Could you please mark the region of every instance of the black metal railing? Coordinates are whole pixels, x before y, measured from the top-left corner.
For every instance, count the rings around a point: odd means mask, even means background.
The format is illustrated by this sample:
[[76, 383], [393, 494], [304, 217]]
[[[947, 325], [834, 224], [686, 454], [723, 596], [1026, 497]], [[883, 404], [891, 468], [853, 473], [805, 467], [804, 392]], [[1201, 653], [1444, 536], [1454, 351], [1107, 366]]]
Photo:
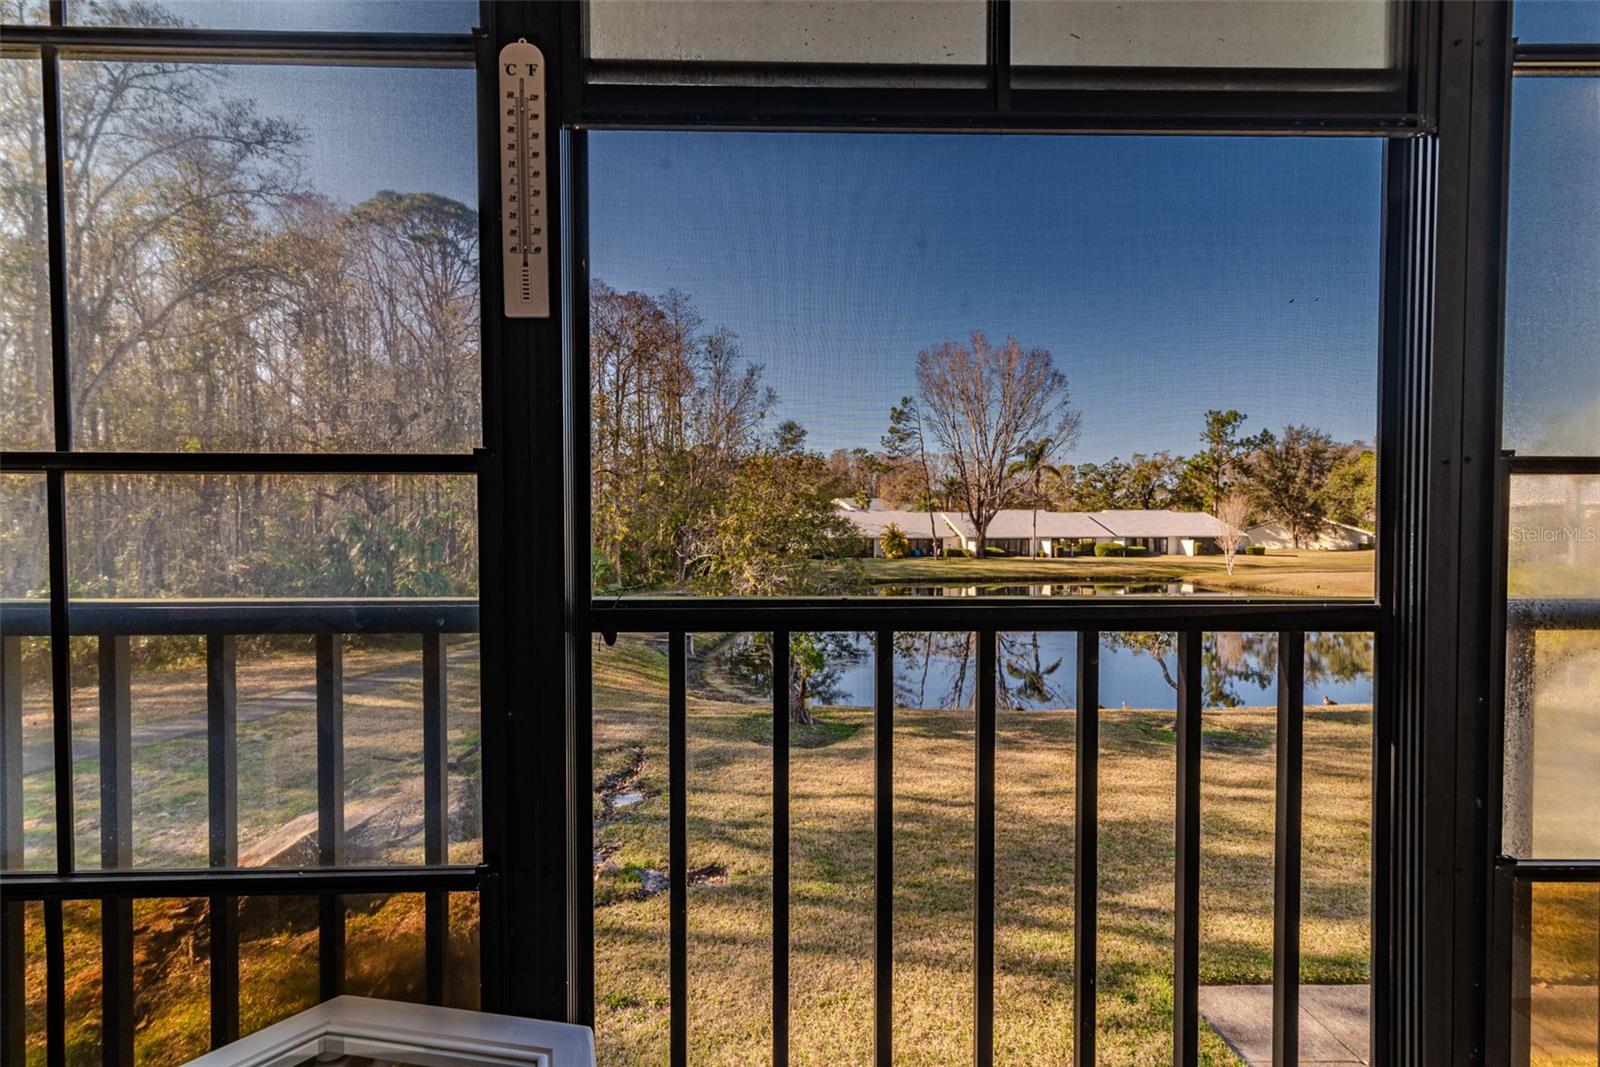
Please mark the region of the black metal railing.
[[[1177, 652], [1177, 741], [1173, 1063], [1190, 1067], [1199, 1061], [1200, 780], [1203, 634], [1210, 631], [1276, 631], [1278, 635], [1273, 997], [1274, 1063], [1297, 1063], [1301, 872], [1300, 861], [1305, 635], [1308, 631], [1377, 631], [1381, 612], [1373, 603], [1324, 603], [1161, 601], [1050, 604], [1000, 599], [959, 604], [895, 601], [724, 601], [622, 600], [591, 605], [591, 627], [609, 641], [619, 632], [668, 634], [670, 1063], [687, 1065], [687, 634], [694, 632], [771, 632], [773, 728], [772, 1062], [779, 1067], [789, 1060], [789, 707], [790, 635], [795, 632], [831, 629], [871, 632], [874, 663], [874, 1062], [893, 1063], [893, 903], [894, 638], [896, 631], [963, 630], [976, 634], [975, 765], [974, 1045], [978, 1065], [994, 1062], [997, 632], [1048, 629], [1077, 633], [1074, 906], [1075, 1062], [1094, 1063], [1096, 1043], [1099, 665], [1101, 631], [1152, 630], [1174, 632]], [[580, 784], [572, 801], [581, 807], [593, 801]]]
[[[431, 1004], [444, 1002], [449, 892], [481, 889], [481, 868], [448, 865], [446, 640], [449, 635], [478, 632], [476, 599], [73, 601], [68, 604], [68, 632], [98, 639], [98, 729], [101, 871], [74, 870], [75, 829], [69, 807], [58, 809], [56, 873], [23, 871], [23, 641], [51, 635], [51, 605], [38, 600], [0, 603], [0, 744], [5, 783], [0, 795], [0, 900], [5, 967], [3, 1059], [22, 1063], [24, 1033], [23, 906], [43, 901], [46, 967], [46, 1031], [50, 1062], [61, 1062], [65, 1046], [66, 982], [62, 902], [74, 898], [101, 901], [103, 1040], [107, 1062], [133, 1063], [134, 1011], [133, 901], [140, 899], [180, 897], [208, 899], [211, 1041], [218, 1046], [239, 1037], [239, 897], [258, 895], [316, 896], [319, 910], [319, 992], [324, 999], [341, 993], [345, 972], [344, 894], [423, 893], [426, 997]], [[359, 634], [416, 634], [421, 640], [424, 826], [424, 867], [347, 867], [344, 810], [344, 637]], [[308, 635], [315, 643], [317, 868], [240, 868], [238, 844], [237, 639], [253, 635]], [[135, 870], [133, 850], [131, 636], [188, 635], [205, 638], [208, 870]], [[59, 699], [54, 725], [56, 794], [73, 795], [71, 721], [61, 721]]]

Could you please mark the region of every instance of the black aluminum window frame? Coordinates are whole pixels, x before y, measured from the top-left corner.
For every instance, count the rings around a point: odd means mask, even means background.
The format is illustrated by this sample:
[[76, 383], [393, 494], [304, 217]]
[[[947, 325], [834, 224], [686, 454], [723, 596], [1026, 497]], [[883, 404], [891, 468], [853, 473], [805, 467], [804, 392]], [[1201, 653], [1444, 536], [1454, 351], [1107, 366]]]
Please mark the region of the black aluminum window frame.
[[[569, 551], [588, 544], [585, 132], [592, 129], [1015, 130], [1060, 133], [1358, 134], [1385, 138], [1382, 352], [1379, 369], [1379, 533], [1376, 595], [1372, 603], [1139, 604], [897, 604], [890, 600], [595, 600], [590, 595], [587, 563], [569, 570], [568, 630], [569, 980], [565, 1005], [572, 1021], [593, 1022], [590, 832], [589, 634], [667, 630], [669, 637], [669, 778], [675, 806], [683, 780], [682, 634], [702, 629], [771, 632], [779, 654], [789, 633], [810, 630], [965, 629], [986, 640], [998, 629], [1076, 630], [1083, 650], [1093, 632], [1167, 628], [1193, 642], [1203, 630], [1278, 630], [1292, 647], [1307, 629], [1371, 630], [1376, 636], [1371, 1042], [1374, 1064], [1452, 1064], [1482, 1058], [1489, 871], [1485, 846], [1487, 663], [1478, 626], [1491, 608], [1492, 558], [1484, 524], [1494, 500], [1490, 411], [1498, 408], [1496, 287], [1503, 239], [1502, 164], [1510, 7], [1499, 0], [1408, 3], [1404, 96], [1307, 93], [1280, 85], [1230, 92], [1117, 89], [1027, 96], [1009, 83], [1008, 3], [990, 3], [989, 82], [983, 94], [955, 88], [863, 89], [591, 84], [584, 79], [581, 16], [575, 11], [562, 26], [568, 193], [566, 472]], [[977, 771], [976, 1061], [990, 1063], [992, 930], [985, 931], [993, 888], [980, 863], [992, 847], [992, 748], [980, 689]], [[1275, 987], [1277, 1062], [1295, 1063], [1291, 982], [1286, 979], [1296, 872], [1277, 865], [1275, 937], [1280, 964]], [[1193, 1064], [1191, 951], [1193, 889], [1180, 873], [1175, 1057]], [[673, 1064], [685, 1062], [684, 889], [675, 878], [669, 903]], [[877, 1063], [890, 1062], [888, 905], [880, 885], [876, 925]], [[892, 744], [879, 745], [875, 802], [880, 884], [892, 876], [885, 850]], [[1280, 775], [1278, 833], [1286, 848], [1298, 829], [1297, 767]], [[774, 745], [774, 880], [783, 867], [786, 763]], [[786, 892], [774, 888], [774, 999], [786, 988]], [[1079, 956], [1078, 1049], [1093, 1050], [1092, 975]], [[773, 1018], [775, 1063], [786, 1063], [787, 1008], [778, 1005]], [[684, 865], [683, 815], [670, 813], [673, 871]], [[1179, 781], [1182, 818], [1197, 818], [1192, 775]], [[1073, 891], [1081, 908], [1093, 901], [1093, 881], [1079, 877]], [[1093, 662], [1080, 664], [1080, 697], [1095, 690]], [[1093, 953], [1092, 918], [1079, 931], [1077, 951]], [[1079, 797], [1093, 797], [1094, 769], [1084, 763]], [[1093, 853], [1093, 832], [1079, 838], [1083, 855]]]
[[[482, 1004], [487, 1010], [592, 1021], [589, 813], [589, 650], [593, 633], [660, 625], [687, 630], [699, 619], [650, 617], [651, 607], [594, 604], [588, 589], [586, 323], [584, 130], [595, 128], [912, 129], [1033, 129], [1045, 132], [1359, 133], [1387, 138], [1380, 392], [1380, 535], [1377, 598], [1370, 606], [1260, 605], [1241, 629], [1373, 628], [1378, 648], [1373, 935], [1373, 1048], [1375, 1064], [1482, 1062], [1491, 842], [1486, 813], [1494, 753], [1486, 715], [1494, 584], [1488, 535], [1471, 523], [1493, 518], [1499, 264], [1503, 243], [1503, 150], [1509, 5], [1499, 0], [1417, 0], [1409, 5], [1404, 101], [1266, 89], [1241, 92], [1114, 90], [1030, 98], [1012, 86], [1000, 36], [990, 34], [990, 80], [981, 99], [946, 90], [747, 89], [585, 85], [579, 4], [485, 2], [472, 37], [208, 32], [147, 42], [169, 52], [182, 46], [382, 55], [396, 48], [441, 49], [477, 64], [484, 373], [484, 449], [437, 463], [476, 471], [479, 483], [484, 732], [484, 865], [461, 875], [482, 891]], [[551, 241], [560, 299], [550, 320], [506, 320], [501, 313], [495, 160], [494, 54], [520, 36], [539, 44], [554, 70], [548, 96], [566, 132], [552, 144], [551, 196], [563, 206], [565, 226]], [[410, 871], [75, 873], [39, 878], [26, 899], [46, 899], [46, 926], [60, 939], [59, 901], [69, 897], [387, 890]], [[953, 628], [1228, 629], [1197, 607], [1139, 608], [1099, 620], [1083, 609], [1041, 618], [1021, 604], [1001, 615], [947, 620]], [[771, 605], [717, 605], [737, 628], [775, 631], [932, 625], [925, 612], [897, 621], [893, 605], [868, 606], [872, 618], [839, 603], [789, 606], [778, 616]], [[81, 42], [116, 49], [138, 43], [140, 33], [63, 26], [58, 0], [50, 27], [5, 27], [3, 47], [45, 57]], [[367, 462], [379, 471], [436, 467], [421, 457], [269, 457], [273, 468], [316, 473]], [[133, 469], [259, 469], [262, 458], [149, 455], [128, 458]], [[70, 464], [109, 462], [60, 448], [53, 453], [4, 455], [58, 480]], [[67, 634], [64, 574], [53, 573], [50, 627]], [[0, 900], [25, 900], [19, 879], [6, 878]], [[1010, 24], [1006, 0], [994, 0], [990, 26]], [[65, 1011], [58, 982], [47, 999], [55, 1020]], [[51, 314], [64, 322], [66, 293], [55, 288]]]
[[[602, 72], [627, 79], [588, 78], [586, 23], [579, 11], [569, 32], [565, 89], [573, 120], [589, 127], [688, 124], [698, 128], [1001, 129], [1067, 132], [1182, 130], [1213, 132], [1419, 132], [1431, 128], [1437, 107], [1432, 62], [1441, 9], [1437, 3], [1394, 0], [1391, 69], [1368, 72], [1251, 68], [1220, 70], [1205, 68], [1030, 68], [1012, 64], [1012, 0], [985, 0], [983, 64], [910, 66], [828, 63], [672, 63], [609, 59], [595, 64]], [[721, 84], [683, 84], [686, 74]], [[783, 85], [785, 72], [794, 76], [795, 86]]]
[[[46, 1062], [61, 1065], [67, 1056], [63, 902], [99, 901], [103, 975], [101, 1043], [104, 1063], [133, 1063], [133, 901], [166, 897], [208, 900], [211, 1047], [239, 1037], [239, 933], [236, 904], [239, 896], [314, 896], [319, 902], [319, 994], [324, 1000], [341, 992], [345, 976], [343, 894], [418, 893], [424, 900], [425, 999], [444, 1001], [450, 892], [484, 893], [490, 865], [448, 864], [444, 655], [447, 634], [492, 631], [504, 599], [493, 595], [444, 601], [376, 603], [318, 599], [178, 603], [133, 600], [72, 605], [67, 582], [65, 482], [71, 474], [336, 474], [469, 475], [476, 481], [481, 519], [498, 472], [500, 361], [487, 302], [483, 319], [483, 447], [460, 453], [299, 453], [76, 451], [73, 439], [59, 62], [76, 58], [464, 68], [477, 70], [479, 127], [487, 113], [481, 86], [494, 77], [486, 33], [414, 34], [101, 27], [68, 24], [64, 0], [50, 0], [48, 25], [6, 25], [0, 32], [4, 62], [36, 62], [41, 68], [50, 295], [53, 447], [50, 451], [6, 450], [0, 456], [5, 473], [43, 475], [48, 512], [49, 602], [8, 602], [4, 609], [4, 789], [1, 798], [0, 944], [4, 949], [4, 1011], [0, 1018], [0, 1061], [22, 1063], [25, 1033], [23, 909], [38, 902], [44, 922]], [[313, 868], [239, 868], [237, 847], [236, 646], [238, 636], [264, 633], [310, 634], [316, 647], [318, 866]], [[417, 634], [421, 637], [425, 865], [350, 867], [343, 853], [343, 635], [366, 633]], [[131, 868], [129, 636], [155, 634], [203, 636], [207, 658], [208, 868], [195, 870]], [[21, 871], [20, 643], [33, 635], [50, 637], [56, 870], [52, 873]], [[101, 870], [78, 869], [75, 856], [70, 641], [73, 635], [97, 636], [99, 642]], [[484, 709], [491, 707], [501, 646], [481, 641]], [[493, 203], [493, 159], [480, 130], [477, 167], [481, 202]], [[480, 589], [497, 590], [498, 557], [480, 552]], [[480, 235], [498, 227], [480, 213]]]
[[[1488, 1050], [1490, 1061], [1525, 1067], [1530, 1057], [1529, 1013], [1532, 960], [1528, 945], [1532, 930], [1532, 890], [1538, 884], [1600, 884], [1600, 859], [1532, 858], [1508, 854], [1504, 832], [1507, 721], [1510, 702], [1507, 686], [1513, 660], [1521, 670], [1532, 670], [1538, 631], [1600, 630], [1600, 598], [1577, 598], [1526, 606], [1508, 598], [1511, 481], [1518, 476], [1600, 476], [1600, 455], [1524, 455], [1500, 447], [1501, 420], [1498, 387], [1494, 429], [1496, 443], [1492, 595], [1487, 638], [1491, 668], [1488, 696], [1492, 729], [1488, 848], [1493, 864], [1487, 952]], [[1600, 80], [1600, 42], [1526, 43], [1512, 38], [1506, 75], [1505, 136], [1502, 151], [1503, 174], [1509, 174], [1512, 153], [1509, 136], [1514, 79], [1529, 77], [1581, 77]], [[1498, 289], [1500, 328], [1495, 351], [1496, 385], [1501, 386], [1504, 372], [1503, 310], [1508, 267], [1503, 253], [1499, 262]], [[1509, 206], [1509, 188], [1503, 188], [1502, 219]]]

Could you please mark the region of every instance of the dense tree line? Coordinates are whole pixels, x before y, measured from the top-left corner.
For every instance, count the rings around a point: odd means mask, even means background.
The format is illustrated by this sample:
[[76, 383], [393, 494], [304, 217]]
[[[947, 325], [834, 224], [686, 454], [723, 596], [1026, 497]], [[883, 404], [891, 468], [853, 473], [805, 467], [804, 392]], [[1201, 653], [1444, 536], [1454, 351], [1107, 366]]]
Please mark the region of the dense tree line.
[[730, 593], [784, 592], [804, 588], [815, 579], [812, 557], [840, 555], [847, 546], [848, 533], [830, 501], [834, 482], [823, 458], [804, 449], [805, 429], [792, 421], [766, 425], [778, 396], [762, 383], [763, 366], [744, 359], [735, 336], [725, 329], [708, 329], [685, 295], [672, 291], [658, 296], [617, 290], [598, 279], [591, 283], [590, 342], [592, 525], [597, 588], [687, 585]]
[[[69, 395], [75, 447], [86, 449], [264, 451], [468, 451], [479, 442], [480, 382], [476, 209], [433, 193], [384, 191], [352, 207], [321, 195], [302, 180], [306, 131], [233, 90], [229, 67], [199, 63], [63, 62], [61, 83], [71, 369]], [[68, 481], [70, 579], [82, 595], [370, 594], [466, 591], [476, 587], [475, 506], [470, 478], [83, 476]], [[0, 413], [6, 447], [52, 448], [44, 159], [37, 63], [0, 63]], [[6, 594], [42, 589], [45, 563], [35, 548], [44, 520], [41, 480], [6, 477]], [[181, 24], [155, 5], [99, 5], [105, 21], [158, 26]]]

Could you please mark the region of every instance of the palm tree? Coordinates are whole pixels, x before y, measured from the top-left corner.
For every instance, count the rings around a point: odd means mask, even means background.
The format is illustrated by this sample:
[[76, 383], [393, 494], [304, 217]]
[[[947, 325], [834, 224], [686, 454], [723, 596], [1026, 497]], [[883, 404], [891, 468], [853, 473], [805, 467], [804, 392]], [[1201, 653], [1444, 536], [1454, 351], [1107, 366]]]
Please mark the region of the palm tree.
[[1030, 555], [1036, 555], [1038, 543], [1037, 530], [1037, 515], [1044, 477], [1048, 476], [1059, 481], [1062, 477], [1062, 471], [1048, 461], [1057, 444], [1055, 439], [1046, 437], [1027, 441], [1022, 444], [1016, 458], [1007, 468], [1007, 477], [1020, 477], [1030, 485], [1032, 508], [1032, 533], [1030, 545]]

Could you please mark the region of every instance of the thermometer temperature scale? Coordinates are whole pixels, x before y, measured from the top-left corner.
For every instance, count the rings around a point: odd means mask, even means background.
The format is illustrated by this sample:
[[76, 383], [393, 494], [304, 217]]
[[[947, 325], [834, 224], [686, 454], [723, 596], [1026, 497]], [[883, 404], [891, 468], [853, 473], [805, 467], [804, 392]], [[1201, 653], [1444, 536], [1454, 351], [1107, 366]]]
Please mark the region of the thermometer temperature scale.
[[548, 229], [549, 221], [545, 192], [545, 67], [540, 49], [522, 38], [500, 51], [501, 161], [501, 206], [505, 314], [510, 317], [549, 317]]

